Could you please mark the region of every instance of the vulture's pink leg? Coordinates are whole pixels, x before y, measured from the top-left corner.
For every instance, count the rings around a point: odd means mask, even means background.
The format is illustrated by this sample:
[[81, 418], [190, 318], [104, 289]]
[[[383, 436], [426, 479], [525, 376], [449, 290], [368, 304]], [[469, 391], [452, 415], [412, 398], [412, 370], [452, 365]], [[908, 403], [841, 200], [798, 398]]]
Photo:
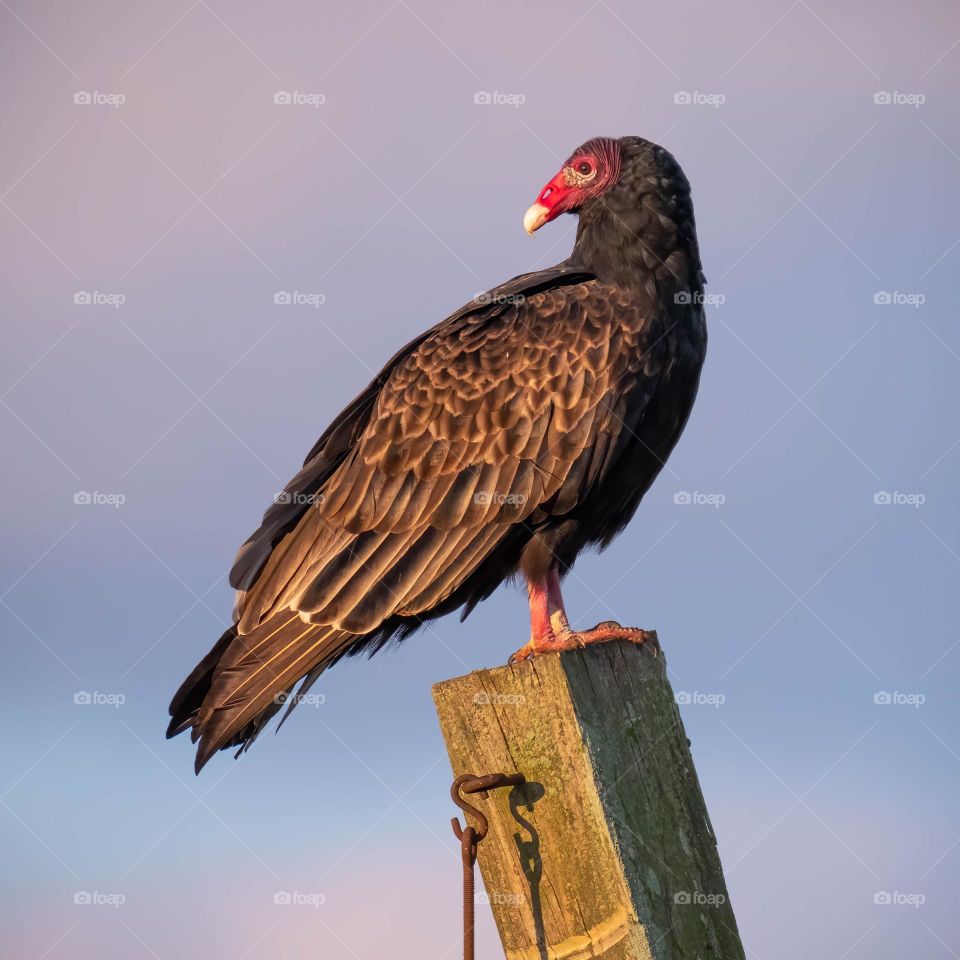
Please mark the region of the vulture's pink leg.
[[641, 644], [655, 635], [638, 628], [624, 627], [613, 621], [603, 621], [587, 631], [573, 631], [568, 622], [561, 591], [559, 573], [552, 569], [543, 580], [528, 580], [527, 584], [531, 618], [531, 637], [529, 642], [511, 656], [508, 662], [513, 663], [546, 653], [567, 650], [615, 639], [624, 639]]
[[531, 638], [530, 643], [549, 639], [552, 635], [549, 601], [549, 586], [547, 580], [539, 581], [530, 580], [527, 584], [531, 624]]
[[569, 633], [571, 629], [567, 617], [563, 600], [559, 575], [557, 570], [553, 569], [548, 573], [547, 580], [548, 599], [550, 610], [550, 622], [555, 634]]

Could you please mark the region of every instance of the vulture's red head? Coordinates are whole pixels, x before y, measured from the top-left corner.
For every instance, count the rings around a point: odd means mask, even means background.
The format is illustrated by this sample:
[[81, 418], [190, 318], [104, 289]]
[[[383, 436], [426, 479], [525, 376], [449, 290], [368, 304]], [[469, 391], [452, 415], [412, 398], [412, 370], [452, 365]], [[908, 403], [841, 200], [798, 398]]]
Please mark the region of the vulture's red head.
[[530, 234], [562, 213], [576, 213], [579, 217], [578, 235], [570, 259], [610, 282], [640, 283], [645, 273], [670, 274], [681, 286], [702, 281], [689, 182], [674, 157], [665, 148], [639, 137], [629, 136], [621, 138], [595, 137], [576, 149], [544, 188], [524, 216], [524, 227]]
[[542, 225], [553, 220], [562, 213], [578, 211], [583, 204], [592, 199], [600, 197], [618, 181], [621, 167], [621, 142], [613, 138], [600, 137], [589, 140], [572, 153], [558, 172], [541, 191], [536, 201], [527, 211], [524, 217], [524, 227], [531, 236]]

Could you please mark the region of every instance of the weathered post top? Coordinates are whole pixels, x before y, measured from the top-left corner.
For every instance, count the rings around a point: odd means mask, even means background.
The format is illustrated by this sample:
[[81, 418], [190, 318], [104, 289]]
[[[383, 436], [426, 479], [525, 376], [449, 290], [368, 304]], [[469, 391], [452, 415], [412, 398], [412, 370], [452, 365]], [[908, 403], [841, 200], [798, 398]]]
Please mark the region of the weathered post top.
[[579, 960], [594, 957], [612, 960], [741, 960], [744, 956], [726, 889], [715, 840], [659, 645], [654, 641], [639, 646], [619, 640], [471, 674], [434, 685], [433, 694], [454, 774], [524, 773], [526, 785], [497, 791], [479, 802], [491, 826], [478, 857], [488, 897], [508, 960]]

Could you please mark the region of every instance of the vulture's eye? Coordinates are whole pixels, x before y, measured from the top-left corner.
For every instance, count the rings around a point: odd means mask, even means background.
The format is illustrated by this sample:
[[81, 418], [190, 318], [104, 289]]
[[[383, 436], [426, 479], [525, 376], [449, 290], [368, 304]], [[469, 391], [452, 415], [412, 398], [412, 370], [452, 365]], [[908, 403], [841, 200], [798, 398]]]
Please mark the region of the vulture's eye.
[[596, 178], [597, 172], [595, 165], [590, 159], [580, 159], [582, 160], [572, 162], [564, 168], [563, 172], [565, 181], [568, 186], [580, 188], [584, 188]]

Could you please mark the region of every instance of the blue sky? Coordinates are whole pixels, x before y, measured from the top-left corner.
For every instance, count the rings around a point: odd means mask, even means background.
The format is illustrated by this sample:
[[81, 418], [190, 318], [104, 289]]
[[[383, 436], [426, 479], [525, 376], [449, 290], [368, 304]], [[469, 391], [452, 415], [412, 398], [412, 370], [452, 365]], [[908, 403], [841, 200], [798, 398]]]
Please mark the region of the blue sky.
[[[960, 567], [956, 474], [960, 456], [960, 336], [957, 331], [960, 18], [949, 4], [699, 3], [634, 7], [609, 0], [528, 6], [378, 0], [334, 8], [185, 1], [182, 5], [13, 3], [1, 10], [4, 83], [0, 239], [6, 324], [0, 367], [0, 423], [7, 455], [0, 566], [5, 736], [0, 827], [8, 861], [0, 932], [13, 957], [82, 957], [456, 956], [459, 852], [449, 830], [449, 770], [428, 691], [433, 682], [501, 662], [526, 639], [525, 598], [505, 587], [461, 625], [450, 617], [393, 653], [336, 667], [314, 689], [324, 697], [236, 763], [223, 754], [196, 780], [188, 740], [163, 741], [167, 700], [228, 620], [232, 599], [224, 577], [236, 549], [326, 424], [403, 342], [501, 279], [563, 259], [573, 242], [573, 217], [526, 237], [521, 215], [572, 148], [592, 135], [641, 134], [672, 149], [692, 181], [708, 288], [710, 347], [698, 403], [684, 438], [629, 528], [603, 556], [583, 556], [565, 590], [575, 623], [612, 617], [659, 630], [696, 760], [749, 958], [955, 956], [960, 934], [952, 893], [960, 879], [955, 588]], [[276, 891], [322, 894], [318, 907], [276, 906]], [[498, 955], [494, 925], [481, 908], [480, 950]], [[278, 291], [313, 295], [314, 304], [274, 304]], [[110, 902], [74, 903], [87, 892]]]

